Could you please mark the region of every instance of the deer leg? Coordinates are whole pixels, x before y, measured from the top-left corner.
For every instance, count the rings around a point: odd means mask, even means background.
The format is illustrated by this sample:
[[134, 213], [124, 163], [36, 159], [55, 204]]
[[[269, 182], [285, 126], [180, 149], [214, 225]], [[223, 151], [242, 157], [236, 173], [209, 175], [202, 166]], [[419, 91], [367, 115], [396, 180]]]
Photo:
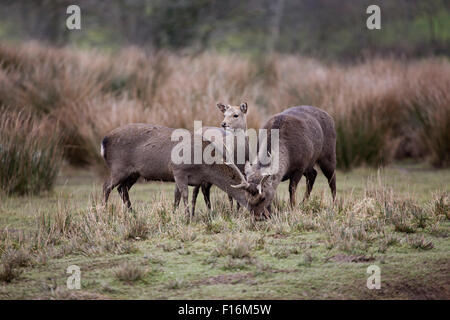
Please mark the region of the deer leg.
[[178, 208], [181, 198], [181, 193], [177, 185], [175, 185], [174, 196], [174, 211]]
[[306, 190], [304, 196], [303, 201], [306, 201], [309, 197], [311, 192], [317, 175], [317, 171], [313, 168], [312, 168], [308, 170], [304, 173], [304, 174], [306, 178]]
[[103, 186], [103, 193], [104, 197], [103, 204], [106, 205], [111, 191], [112, 191], [112, 188], [109, 180], [105, 182]]
[[294, 208], [296, 203], [296, 192], [297, 186], [303, 174], [303, 172], [301, 171], [297, 171], [291, 176], [289, 184], [290, 204], [292, 208]]
[[266, 214], [266, 218], [269, 218], [271, 216], [272, 212], [272, 204], [269, 204], [266, 209], [267, 213]]
[[124, 206], [125, 204], [130, 211], [131, 209], [131, 203], [130, 201], [128, 192], [125, 184], [120, 184], [117, 189], [119, 194], [121, 197], [124, 204]]
[[134, 185], [138, 178], [138, 176], [131, 176], [118, 186], [118, 191], [121, 197], [123, 202], [131, 212], [132, 209], [131, 202], [129, 196], [129, 191], [133, 185]]
[[185, 209], [185, 213], [188, 218], [190, 215], [189, 209], [188, 192], [188, 178], [186, 177], [175, 177], [175, 181], [178, 188], [181, 193], [181, 197], [182, 197]]
[[192, 203], [191, 216], [193, 217], [195, 213], [195, 209], [197, 197], [199, 192], [200, 186], [195, 186], [193, 192], [191, 203]]
[[322, 161], [319, 165], [323, 173], [326, 177], [328, 181], [331, 192], [332, 193], [333, 203], [335, 202], [336, 194], [336, 180], [335, 165], [332, 164], [327, 161]]
[[208, 183], [202, 183], [201, 185], [201, 189], [203, 194], [206, 205], [209, 210], [211, 210], [210, 192], [210, 191], [212, 184]]
[[105, 205], [107, 204], [111, 191], [123, 181], [126, 180], [126, 175], [125, 177], [112, 174], [111, 173], [110, 179], [105, 182], [103, 186], [104, 204]]
[[230, 196], [228, 196], [229, 201], [230, 203], [231, 211], [233, 211], [233, 198]]
[[188, 217], [189, 215], [189, 211], [188, 194], [188, 188], [186, 184], [186, 187], [183, 189], [181, 191], [182, 196], [185, 208], [185, 212]]

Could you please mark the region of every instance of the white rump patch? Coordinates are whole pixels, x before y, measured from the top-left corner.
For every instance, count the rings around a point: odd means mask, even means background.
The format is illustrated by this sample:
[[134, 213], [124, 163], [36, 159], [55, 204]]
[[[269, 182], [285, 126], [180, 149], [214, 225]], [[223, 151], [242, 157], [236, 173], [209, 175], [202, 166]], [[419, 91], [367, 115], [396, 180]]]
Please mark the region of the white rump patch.
[[101, 145], [101, 151], [100, 149], [101, 153], [101, 155], [104, 159], [105, 152], [104, 147], [102, 142]]

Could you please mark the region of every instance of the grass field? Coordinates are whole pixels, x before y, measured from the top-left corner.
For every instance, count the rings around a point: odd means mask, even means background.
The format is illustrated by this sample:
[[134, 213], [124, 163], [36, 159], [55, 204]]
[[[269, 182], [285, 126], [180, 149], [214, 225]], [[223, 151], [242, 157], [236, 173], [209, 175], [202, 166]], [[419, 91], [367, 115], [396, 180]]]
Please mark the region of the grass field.
[[[182, 209], [172, 213], [173, 184], [142, 183], [135, 186], [130, 193], [136, 212], [132, 213], [123, 210], [117, 193], [113, 194], [111, 204], [105, 209], [100, 204], [101, 180], [87, 172], [65, 168], [58, 178], [54, 191], [39, 197], [2, 197], [0, 204], [0, 234], [2, 257], [0, 269], [0, 299], [116, 299], [251, 299], [421, 299], [450, 298], [450, 229], [449, 214], [450, 170], [432, 170], [424, 165], [398, 164], [379, 171], [362, 168], [347, 173], [337, 172], [338, 199], [334, 209], [330, 204], [330, 195], [324, 176], [319, 174], [310, 201], [291, 210], [287, 207], [288, 196], [286, 182], [281, 185], [274, 215], [270, 220], [254, 223], [245, 210], [231, 212], [224, 193], [216, 190], [212, 194], [214, 211], [208, 212], [200, 195], [197, 216], [188, 224]], [[368, 266], [374, 264], [381, 268], [381, 290], [369, 290], [366, 286]], [[66, 289], [68, 265], [78, 265], [81, 270], [81, 290]], [[299, 193], [305, 191], [303, 181]]]

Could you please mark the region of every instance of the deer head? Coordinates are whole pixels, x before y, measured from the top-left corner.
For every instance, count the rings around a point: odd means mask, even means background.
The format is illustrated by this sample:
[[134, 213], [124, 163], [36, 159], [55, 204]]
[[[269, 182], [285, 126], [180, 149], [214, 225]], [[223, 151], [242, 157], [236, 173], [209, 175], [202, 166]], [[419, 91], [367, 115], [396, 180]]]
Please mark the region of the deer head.
[[226, 163], [229, 165], [237, 172], [241, 180], [241, 182], [237, 185], [232, 185], [233, 188], [243, 189], [245, 192], [246, 199], [248, 203], [250, 211], [257, 217], [261, 217], [267, 213], [268, 206], [270, 205], [275, 195], [276, 190], [272, 184], [272, 175], [270, 172], [270, 165], [267, 167], [263, 167], [259, 164], [250, 164], [247, 160], [245, 167], [245, 174], [244, 176], [234, 164]]
[[240, 104], [240, 106], [231, 106], [220, 103], [216, 104], [219, 109], [224, 115], [224, 119], [221, 124], [221, 127], [228, 130], [234, 130], [238, 129], [247, 130], [247, 121], [246, 117], [248, 108], [248, 104], [245, 102]]

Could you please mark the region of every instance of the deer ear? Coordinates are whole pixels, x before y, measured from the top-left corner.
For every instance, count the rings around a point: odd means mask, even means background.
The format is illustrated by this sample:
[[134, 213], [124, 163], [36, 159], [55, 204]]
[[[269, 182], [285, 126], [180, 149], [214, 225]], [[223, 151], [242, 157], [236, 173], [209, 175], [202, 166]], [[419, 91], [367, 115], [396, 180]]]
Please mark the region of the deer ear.
[[246, 112], [247, 114], [248, 106], [247, 102], [245, 102], [241, 104], [240, 107], [241, 112], [245, 114]]
[[266, 180], [267, 182], [270, 177], [270, 175], [264, 175], [260, 182], [257, 186], [257, 191], [258, 189], [259, 194], [262, 194], [262, 188], [264, 184], [265, 186]]
[[225, 112], [228, 108], [228, 106], [227, 106], [222, 103], [218, 103], [217, 106], [222, 113], [226, 113]]

